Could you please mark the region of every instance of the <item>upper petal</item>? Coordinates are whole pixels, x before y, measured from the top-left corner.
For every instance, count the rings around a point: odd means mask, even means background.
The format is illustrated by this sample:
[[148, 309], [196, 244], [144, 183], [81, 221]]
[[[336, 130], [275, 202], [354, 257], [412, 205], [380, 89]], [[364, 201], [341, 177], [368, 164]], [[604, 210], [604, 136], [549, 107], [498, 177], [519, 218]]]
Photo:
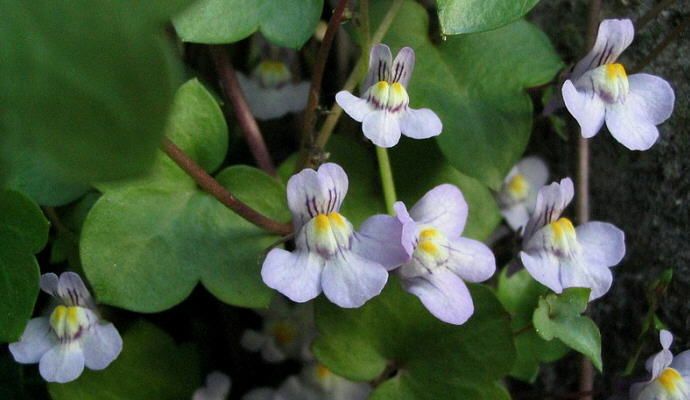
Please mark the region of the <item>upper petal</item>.
[[418, 109], [407, 108], [407, 109], [403, 111], [400, 120], [400, 126], [402, 133], [406, 136], [416, 139], [424, 139], [439, 135], [442, 131], [443, 127], [441, 120], [432, 110], [426, 108]]
[[654, 122], [649, 118], [646, 101], [637, 92], [630, 91], [627, 96], [624, 103], [615, 103], [608, 106], [606, 112], [606, 124], [612, 136], [619, 142], [627, 148], [631, 150], [647, 150], [657, 141], [659, 134], [658, 130]]
[[93, 308], [93, 301], [89, 292], [81, 278], [78, 274], [68, 271], [69, 272], [64, 272], [60, 275], [57, 290], [57, 295], [66, 305]]
[[542, 227], [558, 219], [562, 213], [571, 201], [574, 195], [574, 188], [573, 181], [569, 178], [565, 178], [558, 182], [554, 182], [547, 186], [542, 187], [538, 192], [534, 212], [525, 228], [523, 236], [523, 246], [527, 244], [532, 236]]
[[9, 344], [9, 349], [14, 358], [17, 362], [26, 364], [39, 362], [42, 356], [54, 346], [59, 344], [58, 339], [50, 327], [49, 318], [46, 317], [32, 318], [28, 323], [19, 341], [14, 343]]
[[400, 82], [403, 86], [407, 87], [413, 71], [415, 63], [415, 54], [413, 49], [409, 47], [403, 47], [398, 53], [395, 58], [391, 72], [391, 82]]
[[334, 211], [338, 211], [348, 190], [348, 179], [346, 173], [339, 165], [332, 163], [325, 163], [316, 171], [312, 169], [305, 169], [294, 175], [288, 180], [287, 189], [288, 204], [293, 216], [293, 223], [296, 231], [305, 223], [318, 214], [327, 214]]
[[645, 113], [649, 121], [656, 125], [661, 124], [670, 117], [673, 111], [675, 99], [675, 95], [673, 89], [667, 81], [659, 77], [649, 74], [641, 73], [628, 76], [630, 92], [635, 94], [638, 98], [640, 110], [638, 111]]
[[326, 261], [321, 280], [324, 293], [329, 300], [340, 307], [349, 308], [359, 307], [367, 301], [380, 293], [387, 282], [388, 273], [382, 265], [364, 258], [352, 252], [345, 251]]
[[444, 233], [450, 240], [458, 237], [462, 234], [467, 219], [468, 211], [468, 206], [461, 191], [456, 186], [449, 184], [441, 184], [427, 192], [412, 208], [409, 214], [418, 224], [430, 225]]
[[335, 99], [339, 106], [351, 117], [361, 123], [366, 115], [375, 110], [366, 99], [360, 98], [346, 91], [341, 91], [336, 94]]
[[377, 146], [387, 148], [395, 146], [399, 141], [401, 134], [401, 128], [399, 122], [399, 118], [400, 114], [394, 114], [384, 110], [376, 110], [366, 115], [363, 120], [362, 130], [365, 136]]
[[58, 345], [50, 349], [41, 359], [39, 365], [39, 371], [41, 375], [46, 381], [51, 382], [65, 383], [77, 379], [81, 374], [84, 368], [84, 356], [81, 347], [75, 343], [70, 344]]
[[403, 245], [402, 234], [403, 236], [403, 225], [398, 218], [386, 215], [375, 215], [363, 222], [352, 243], [352, 250], [356, 253], [365, 258], [376, 262], [382, 265], [389, 270], [394, 269], [409, 259], [412, 253], [407, 250]]
[[276, 248], [270, 251], [263, 264], [261, 272], [262, 278], [266, 285], [277, 290], [295, 302], [305, 302], [318, 296], [321, 291], [321, 277], [324, 261], [321, 257], [305, 250], [299, 250], [291, 252]]
[[409, 292], [419, 297], [424, 305], [434, 316], [443, 321], [452, 324], [459, 325], [465, 323], [474, 312], [474, 308], [471, 296], [464, 282], [450, 270], [441, 268], [423, 277], [402, 280], [403, 287]]
[[622, 259], [625, 254], [625, 247], [624, 232], [612, 224], [608, 223], [592, 221], [584, 224], [576, 228], [576, 234], [578, 242], [582, 245], [583, 256], [590, 262], [598, 263], [607, 267], [617, 265]]
[[82, 346], [85, 364], [89, 369], [96, 370], [100, 370], [105, 368], [114, 360], [118, 357], [122, 349], [123, 342], [119, 333], [112, 323], [102, 324], [98, 323], [88, 332], [84, 333], [82, 341]]
[[412, 255], [415, 249], [419, 230], [417, 224], [411, 217], [404, 203], [398, 200], [393, 206], [398, 220], [402, 225], [401, 241], [404, 248], [408, 254]]
[[368, 73], [363, 86], [365, 90], [378, 81], [390, 81], [390, 71], [392, 63], [392, 54], [390, 49], [386, 44], [379, 44], [372, 46], [370, 54]]
[[536, 193], [538, 189], [545, 185], [547, 182], [549, 174], [548, 168], [546, 164], [541, 158], [534, 156], [524, 158], [518, 162], [517, 167], [518, 172], [523, 175], [533, 189], [530, 191], [535, 193], [535, 201], [536, 199]]
[[449, 269], [466, 281], [473, 282], [481, 282], [487, 280], [495, 273], [496, 267], [495, 257], [491, 250], [483, 243], [479, 241], [467, 238], [460, 237], [449, 241], [449, 259], [447, 265]]
[[561, 293], [563, 289], [560, 278], [560, 266], [557, 257], [547, 252], [540, 252], [533, 254], [529, 254], [523, 251], [520, 254], [520, 258], [525, 268], [534, 279], [538, 282], [549, 288], [556, 293]]
[[595, 44], [588, 54], [580, 61], [576, 65], [571, 75], [572, 79], [577, 79], [585, 72], [602, 65], [614, 62], [620, 55], [631, 43], [634, 37], [634, 27], [631, 20], [627, 19], [605, 19], [600, 24]]
[[569, 112], [577, 121], [581, 128], [581, 133], [584, 138], [590, 138], [597, 134], [603, 125], [605, 117], [605, 104], [601, 98], [591, 89], [582, 89], [582, 91], [578, 91], [570, 80], [566, 80], [562, 88], [562, 93], [565, 104]]
[[57, 291], [59, 282], [58, 276], [54, 273], [46, 273], [41, 275], [40, 280], [40, 288], [46, 293], [52, 295], [50, 296], [58, 297]]

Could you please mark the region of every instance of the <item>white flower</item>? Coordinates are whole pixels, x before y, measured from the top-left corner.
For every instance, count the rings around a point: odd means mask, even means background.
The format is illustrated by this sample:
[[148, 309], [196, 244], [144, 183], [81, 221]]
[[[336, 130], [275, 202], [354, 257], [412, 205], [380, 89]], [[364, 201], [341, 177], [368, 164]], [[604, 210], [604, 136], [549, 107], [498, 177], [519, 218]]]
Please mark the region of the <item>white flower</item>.
[[638, 383], [632, 386], [630, 392], [630, 400], [685, 400], [690, 399], [690, 351], [686, 351], [674, 357], [669, 350], [673, 340], [672, 334], [665, 330], [660, 331], [660, 341], [662, 345], [662, 351], [651, 357], [647, 360], [646, 368], [651, 374], [651, 378], [648, 382]]
[[308, 98], [310, 83], [306, 82], [293, 83], [293, 78], [289, 68], [284, 62], [275, 60], [263, 60], [254, 70], [250, 79], [238, 71], [238, 81], [252, 113], [257, 119], [266, 120], [280, 117], [290, 112], [299, 112], [305, 108]]
[[415, 139], [423, 139], [439, 135], [442, 130], [442, 123], [436, 114], [429, 109], [413, 109], [409, 107], [409, 98], [406, 88], [411, 77], [415, 62], [415, 55], [413, 50], [407, 46], [401, 49], [393, 61], [390, 48], [383, 44], [377, 44], [371, 48], [368, 77], [365, 82], [366, 91], [361, 99], [346, 91], [337, 92], [336, 100], [346, 113], [358, 122], [362, 122], [362, 129], [365, 136], [378, 146], [388, 148], [397, 144], [402, 134]]
[[64, 272], [59, 277], [52, 273], [41, 275], [40, 287], [43, 291], [55, 297], [61, 304], [56, 306], [49, 317], [41, 317], [30, 320], [19, 342], [10, 344], [9, 349], [17, 362], [26, 364], [39, 363], [40, 374], [46, 381], [64, 383], [74, 380], [80, 376], [85, 366], [93, 370], [105, 369], [119, 354], [122, 348], [122, 340], [116, 328], [111, 324], [101, 320], [97, 314], [91, 297], [79, 275], [72, 272]]
[[501, 213], [510, 227], [516, 231], [525, 226], [529, 219], [529, 215], [534, 211], [538, 190], [547, 183], [548, 175], [548, 169], [545, 163], [539, 157], [526, 157], [513, 167], [506, 177], [497, 197]]
[[627, 148], [633, 150], [647, 150], [657, 141], [659, 133], [656, 126], [668, 119], [672, 112], [675, 99], [673, 90], [667, 82], [661, 78], [647, 74], [636, 74], [627, 76], [624, 66], [617, 62], [618, 56], [633, 42], [634, 30], [631, 20], [623, 20], [605, 20], [600, 24], [596, 42], [592, 50], [574, 68], [569, 80], [566, 80], [562, 88], [563, 99], [568, 110], [579, 123], [583, 137], [589, 138], [597, 134], [605, 122], [613, 137]]
[[225, 400], [229, 396], [231, 385], [231, 380], [226, 374], [216, 371], [215, 371], [208, 374], [206, 378], [206, 385], [196, 390], [193, 395], [192, 400]]

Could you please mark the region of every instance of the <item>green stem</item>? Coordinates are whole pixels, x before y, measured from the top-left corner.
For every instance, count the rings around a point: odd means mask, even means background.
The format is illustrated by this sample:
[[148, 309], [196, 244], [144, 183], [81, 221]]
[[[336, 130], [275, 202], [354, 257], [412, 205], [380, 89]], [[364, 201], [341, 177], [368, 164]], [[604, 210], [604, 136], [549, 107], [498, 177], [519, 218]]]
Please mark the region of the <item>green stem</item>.
[[393, 205], [396, 201], [396, 194], [392, 171], [387, 151], [387, 149], [382, 147], [376, 146], [376, 151], [384, 196], [387, 211], [390, 215], [394, 215], [395, 213]]

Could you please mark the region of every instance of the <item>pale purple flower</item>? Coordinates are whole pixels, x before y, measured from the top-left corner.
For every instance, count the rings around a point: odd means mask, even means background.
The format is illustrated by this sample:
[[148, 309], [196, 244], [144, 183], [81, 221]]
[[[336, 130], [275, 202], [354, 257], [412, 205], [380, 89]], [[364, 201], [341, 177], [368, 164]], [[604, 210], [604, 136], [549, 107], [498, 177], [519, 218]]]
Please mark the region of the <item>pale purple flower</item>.
[[215, 371], [208, 374], [205, 382], [205, 386], [196, 390], [193, 395], [192, 400], [226, 400], [230, 392], [231, 386], [231, 379], [225, 374], [219, 371]]
[[660, 333], [660, 340], [662, 347], [661, 351], [647, 360], [646, 368], [651, 375], [650, 381], [634, 384], [630, 390], [630, 400], [685, 400], [690, 399], [690, 350], [682, 352], [674, 358], [673, 354], [669, 350], [673, 340], [672, 333], [663, 329]]
[[562, 96], [568, 110], [579, 123], [583, 137], [589, 138], [597, 134], [604, 122], [615, 139], [630, 150], [647, 150], [657, 141], [659, 133], [656, 126], [668, 119], [672, 113], [675, 99], [674, 93], [669, 83], [659, 77], [643, 73], [627, 76], [625, 69], [617, 60], [620, 55], [632, 42], [634, 35], [633, 23], [627, 19], [619, 20], [611, 19], [602, 21], [599, 27], [596, 43], [588, 55], [576, 64], [569, 80], [566, 80], [562, 88]]
[[395, 252], [394, 238], [401, 242], [409, 257], [395, 272], [400, 276], [404, 289], [417, 296], [431, 313], [444, 322], [460, 325], [467, 321], [474, 311], [473, 302], [465, 282], [480, 282], [489, 279], [496, 270], [494, 255], [488, 247], [480, 242], [472, 239], [461, 237], [467, 219], [468, 207], [460, 190], [452, 184], [442, 184], [427, 192], [409, 212], [401, 201], [394, 204], [397, 217], [380, 215], [372, 217], [363, 224], [369, 232], [377, 232], [379, 251], [376, 255], [382, 259], [388, 256], [388, 247]]
[[540, 189], [538, 194], [534, 213], [525, 228], [520, 256], [522, 263], [533, 278], [557, 293], [561, 293], [565, 288], [574, 287], [591, 288], [590, 301], [603, 296], [609, 289], [612, 283], [611, 267], [617, 265], [622, 259], [625, 253], [624, 233], [612, 224], [594, 221], [586, 223], [575, 228], [570, 220], [560, 215], [571, 201], [574, 194], [573, 182], [570, 178], [566, 178], [557, 183], [553, 183]]
[[249, 78], [238, 71], [237, 75], [238, 81], [253, 115], [258, 119], [265, 120], [278, 118], [290, 112], [294, 113], [303, 110], [306, 106], [310, 82], [303, 82], [293, 83], [293, 76], [287, 64], [279, 60], [263, 60], [256, 67]]
[[539, 157], [526, 157], [513, 167], [505, 179], [497, 197], [501, 213], [510, 227], [516, 231], [525, 226], [529, 219], [529, 215], [533, 212], [538, 191], [542, 186], [546, 184], [548, 177], [548, 169], [545, 163]]
[[[264, 282], [296, 302], [305, 302], [316, 297], [323, 291], [328, 299], [339, 306], [349, 308], [358, 307], [381, 292], [387, 281], [388, 276], [387, 269], [394, 266], [373, 260], [371, 252], [377, 250], [368, 243], [369, 239], [366, 235], [356, 235], [352, 225], [339, 211], [348, 189], [347, 175], [341, 167], [331, 162], [321, 166], [318, 170], [306, 169], [291, 177], [287, 186], [288, 205], [293, 215], [293, 223], [296, 234], [295, 250], [291, 252], [277, 248], [270, 251], [265, 260], [261, 271]], [[400, 247], [398, 259], [407, 257], [404, 250]]]
[[362, 122], [362, 129], [365, 136], [378, 146], [388, 148], [396, 145], [400, 139], [401, 133], [409, 137], [417, 139], [423, 139], [439, 135], [442, 130], [442, 123], [436, 114], [429, 109], [413, 109], [409, 107], [409, 96], [406, 89], [414, 69], [415, 59], [414, 51], [408, 47], [402, 48], [393, 61], [391, 49], [383, 44], [378, 44], [372, 47], [370, 55], [368, 75], [363, 87], [367, 88], [361, 99], [346, 91], [340, 91], [336, 96], [336, 100], [346, 113], [358, 122]]
[[122, 340], [117, 330], [112, 324], [99, 319], [91, 296], [78, 274], [71, 272], [64, 272], [59, 277], [52, 273], [41, 275], [40, 286], [43, 291], [55, 297], [61, 303], [52, 310], [50, 317], [39, 317], [30, 320], [19, 342], [10, 344], [9, 349], [16, 361], [25, 364], [39, 363], [39, 372], [46, 381], [62, 383], [72, 381], [79, 377], [85, 367], [94, 370], [103, 370], [120, 354], [122, 347]]

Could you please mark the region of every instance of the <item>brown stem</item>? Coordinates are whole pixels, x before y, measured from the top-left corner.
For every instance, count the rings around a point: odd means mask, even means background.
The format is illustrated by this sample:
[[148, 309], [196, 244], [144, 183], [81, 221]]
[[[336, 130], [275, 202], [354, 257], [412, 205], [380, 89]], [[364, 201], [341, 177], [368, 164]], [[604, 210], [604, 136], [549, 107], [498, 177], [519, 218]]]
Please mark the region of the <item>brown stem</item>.
[[371, 381], [370, 380], [370, 384], [374, 389], [380, 385], [384, 382], [388, 380], [395, 375], [398, 369], [394, 362], [389, 362], [384, 369], [380, 375]]
[[218, 76], [222, 83], [222, 87], [226, 97], [230, 100], [233, 106], [237, 119], [251, 152], [259, 167], [272, 176], [276, 176], [276, 170], [258, 125], [245, 99], [244, 95], [237, 79], [236, 73], [228, 56], [225, 50], [222, 46], [210, 46], [212, 56]]
[[284, 223], [271, 219], [260, 213], [238, 199], [217, 181], [212, 177], [208, 173], [171, 141], [167, 138], [164, 138], [162, 144], [162, 150], [200, 186], [204, 190], [213, 196], [223, 204], [244, 219], [253, 224], [266, 230], [283, 236], [292, 233], [292, 226], [288, 223]]
[[339, 0], [337, 5], [329, 22], [320, 47], [317, 54], [312, 77], [307, 105], [305, 111], [304, 122], [301, 145], [301, 156], [298, 166], [304, 165], [305, 162], [310, 155], [310, 152], [314, 145], [315, 139], [314, 129], [316, 124], [316, 110], [318, 105], [323, 77], [328, 57], [335, 35], [339, 28], [342, 20], [343, 14], [349, 0]]
[[663, 41], [656, 46], [645, 58], [632, 68], [632, 73], [637, 73], [649, 64], [659, 56], [672, 42], [678, 38], [681, 34], [690, 24], [690, 17], [686, 17], [683, 21], [666, 36]]
[[678, 0], [663, 0], [638, 19], [635, 24], [636, 31], [641, 31], [644, 26], [648, 23], [652, 21], [657, 15], [672, 3]]

